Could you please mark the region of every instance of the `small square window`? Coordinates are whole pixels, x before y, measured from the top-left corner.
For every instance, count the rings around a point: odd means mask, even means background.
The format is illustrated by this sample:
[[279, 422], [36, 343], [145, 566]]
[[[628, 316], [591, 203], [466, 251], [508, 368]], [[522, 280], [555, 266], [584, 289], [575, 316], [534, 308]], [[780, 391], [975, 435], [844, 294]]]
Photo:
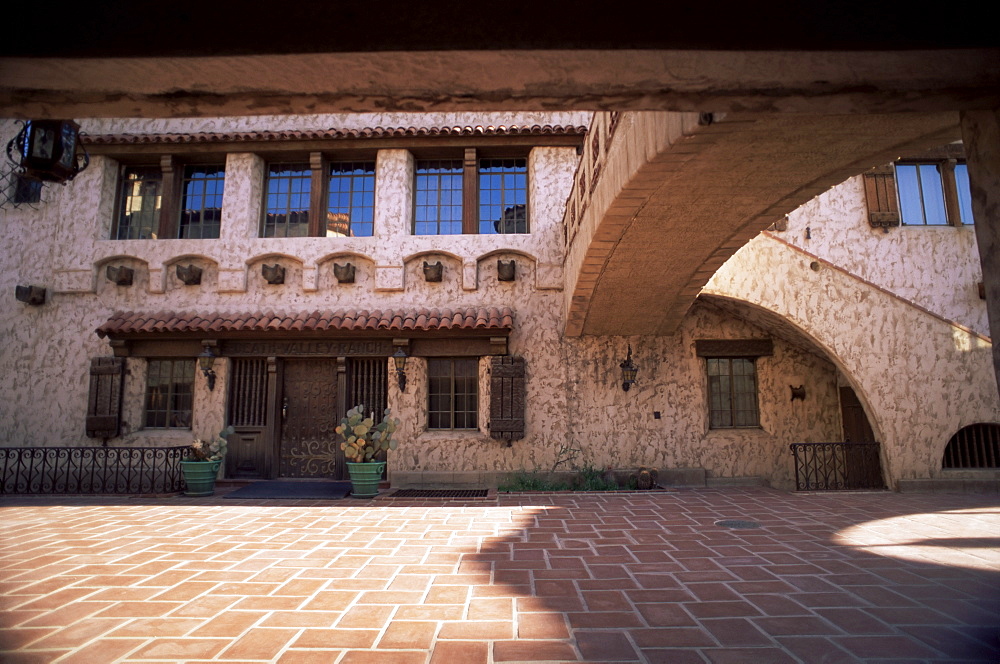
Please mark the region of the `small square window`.
[[191, 429], [195, 359], [183, 359], [181, 360], [148, 360], [145, 396], [144, 423], [145, 428]]
[[706, 358], [708, 379], [710, 422], [710, 428], [740, 428], [759, 427], [758, 399], [755, 363], [752, 358], [727, 358]]

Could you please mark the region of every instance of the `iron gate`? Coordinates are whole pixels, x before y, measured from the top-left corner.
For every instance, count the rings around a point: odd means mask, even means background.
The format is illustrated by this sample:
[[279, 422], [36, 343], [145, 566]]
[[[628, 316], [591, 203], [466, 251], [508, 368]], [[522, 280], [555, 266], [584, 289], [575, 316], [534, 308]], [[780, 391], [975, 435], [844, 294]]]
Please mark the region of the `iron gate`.
[[824, 443], [794, 443], [790, 445], [795, 461], [796, 491], [820, 491], [882, 489], [886, 488], [882, 473], [880, 455], [880, 442], [826, 442]]

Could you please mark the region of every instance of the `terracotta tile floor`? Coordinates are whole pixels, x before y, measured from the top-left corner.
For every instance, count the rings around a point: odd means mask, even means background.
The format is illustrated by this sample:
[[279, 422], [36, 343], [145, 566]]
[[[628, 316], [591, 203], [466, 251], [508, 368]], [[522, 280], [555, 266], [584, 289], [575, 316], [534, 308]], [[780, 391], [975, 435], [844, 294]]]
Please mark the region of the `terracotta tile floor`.
[[[792, 494], [766, 489], [682, 490], [658, 493], [505, 495], [461, 502], [442, 500], [241, 501], [221, 499], [222, 490], [211, 498], [5, 498], [0, 503], [0, 660], [6, 664], [42, 662], [230, 662], [430, 664], [493, 662], [668, 662], [673, 663], [1000, 662], [1000, 498], [995, 496], [887, 494]], [[727, 528], [715, 522], [739, 519], [760, 527]]]

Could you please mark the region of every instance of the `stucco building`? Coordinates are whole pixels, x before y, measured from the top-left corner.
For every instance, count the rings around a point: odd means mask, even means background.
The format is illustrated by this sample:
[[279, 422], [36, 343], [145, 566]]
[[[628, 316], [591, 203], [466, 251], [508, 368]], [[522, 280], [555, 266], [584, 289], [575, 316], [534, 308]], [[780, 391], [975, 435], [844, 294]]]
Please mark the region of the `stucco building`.
[[[567, 334], [572, 296], [566, 259], [597, 183], [619, 177], [610, 150], [639, 151], [627, 129], [642, 113], [387, 114], [81, 121], [92, 163], [68, 186], [44, 186], [39, 202], [8, 201], [0, 214], [3, 242], [0, 368], [8, 378], [0, 405], [0, 447], [170, 446], [235, 426], [223, 476], [236, 479], [341, 477], [344, 467], [333, 429], [346, 408], [361, 403], [401, 418], [400, 449], [389, 456], [388, 479], [394, 486], [494, 486], [509, 472], [591, 467], [626, 472], [640, 466], [658, 467], [663, 484], [765, 483], [790, 490], [797, 482], [791, 443], [878, 440], [881, 477], [890, 488], [914, 488], [923, 482], [995, 480], [1000, 405], [992, 367], [990, 337], [960, 144], [903, 156], [899, 163], [858, 174], [819, 195], [750, 241], [717, 269], [669, 334], [615, 335]], [[944, 468], [948, 444], [986, 453], [969, 468]], [[14, 300], [16, 286], [45, 288], [36, 304]], [[636, 381], [624, 390], [622, 364], [638, 366]], [[202, 354], [215, 356], [210, 373], [197, 365]], [[4, 122], [5, 141], [18, 132], [16, 122]], [[406, 357], [403, 380], [392, 356]]]

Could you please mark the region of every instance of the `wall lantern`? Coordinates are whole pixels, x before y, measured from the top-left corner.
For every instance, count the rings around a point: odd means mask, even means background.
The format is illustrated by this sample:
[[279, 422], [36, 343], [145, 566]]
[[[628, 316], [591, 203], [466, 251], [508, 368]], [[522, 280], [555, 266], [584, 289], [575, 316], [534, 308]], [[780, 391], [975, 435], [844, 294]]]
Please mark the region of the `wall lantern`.
[[401, 392], [405, 392], [406, 378], [405, 369], [405, 365], [408, 357], [405, 350], [401, 347], [399, 347], [392, 356], [396, 370], [399, 388]]
[[638, 366], [633, 363], [632, 358], [632, 350], [629, 344], [626, 360], [620, 363], [620, 367], [622, 372], [622, 389], [627, 392], [636, 381]]
[[211, 346], [206, 344], [198, 357], [199, 366], [205, 376], [210, 391], [214, 391], [216, 379], [216, 375], [213, 369], [216, 357], [215, 351]]
[[84, 147], [82, 154], [78, 154], [79, 125], [71, 120], [27, 120], [22, 129], [7, 145], [8, 159], [20, 169], [24, 176], [39, 181], [65, 183], [72, 179], [89, 165], [89, 156]]

